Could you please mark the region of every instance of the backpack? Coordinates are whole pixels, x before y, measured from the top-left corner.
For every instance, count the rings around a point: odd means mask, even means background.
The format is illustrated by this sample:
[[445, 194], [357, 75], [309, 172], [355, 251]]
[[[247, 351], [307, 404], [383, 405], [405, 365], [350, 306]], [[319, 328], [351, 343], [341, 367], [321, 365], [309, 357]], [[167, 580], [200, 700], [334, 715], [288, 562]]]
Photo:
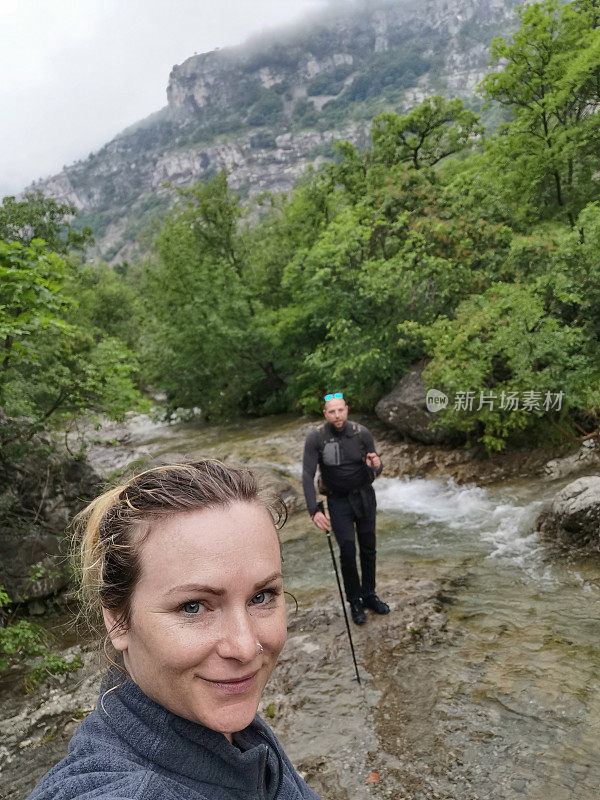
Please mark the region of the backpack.
[[[328, 433], [327, 423], [322, 423], [317, 429], [318, 449], [321, 460], [328, 466], [335, 466], [340, 463], [339, 440], [330, 433]], [[364, 459], [368, 451], [368, 447], [365, 441], [361, 427], [357, 422], [350, 422], [353, 436], [358, 436], [362, 447], [362, 457]], [[321, 470], [319, 470], [318, 482], [318, 488], [321, 494], [328, 495], [328, 490], [324, 482]], [[367, 467], [365, 463], [370, 483], [374, 481], [375, 477], [375, 473], [373, 469]]]

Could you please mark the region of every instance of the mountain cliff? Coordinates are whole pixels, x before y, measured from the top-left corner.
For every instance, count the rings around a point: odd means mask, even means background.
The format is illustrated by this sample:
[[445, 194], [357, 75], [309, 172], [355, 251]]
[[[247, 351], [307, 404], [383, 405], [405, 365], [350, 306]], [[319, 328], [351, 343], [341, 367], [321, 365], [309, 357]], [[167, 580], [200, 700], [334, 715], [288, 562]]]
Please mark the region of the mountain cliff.
[[173, 193], [164, 185], [185, 186], [227, 168], [231, 187], [246, 195], [289, 190], [308, 164], [330, 156], [333, 139], [345, 138], [360, 146], [368, 141], [369, 120], [383, 109], [405, 111], [432, 93], [463, 97], [472, 106], [477, 85], [487, 71], [489, 42], [495, 35], [506, 33], [514, 26], [516, 0], [372, 0], [366, 3], [336, 2], [325, 12], [310, 17], [299, 27], [279, 30], [251, 40], [244, 45], [193, 56], [172, 69], [167, 87], [168, 106], [124, 131], [87, 159], [65, 167], [60, 174], [28, 187], [74, 204], [78, 210], [77, 223], [91, 225], [98, 242], [96, 253], [111, 261], [131, 257], [148, 246], [157, 224], [172, 201]]

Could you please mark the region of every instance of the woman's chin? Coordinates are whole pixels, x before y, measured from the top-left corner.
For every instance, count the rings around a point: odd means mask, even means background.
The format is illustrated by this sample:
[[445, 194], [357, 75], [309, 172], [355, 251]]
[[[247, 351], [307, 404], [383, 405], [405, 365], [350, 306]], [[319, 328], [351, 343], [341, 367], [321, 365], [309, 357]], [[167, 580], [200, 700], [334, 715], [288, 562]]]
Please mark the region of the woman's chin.
[[258, 705], [258, 698], [247, 698], [237, 702], [224, 704], [217, 708], [208, 710], [205, 706], [195, 717], [194, 721], [198, 722], [211, 729], [226, 735], [242, 730], [250, 725], [257, 711]]
[[220, 715], [218, 721], [216, 719], [214, 729], [226, 735], [228, 735], [244, 729], [250, 725], [256, 713], [257, 709], [254, 705], [251, 708], [241, 709], [235, 713], [225, 714]]

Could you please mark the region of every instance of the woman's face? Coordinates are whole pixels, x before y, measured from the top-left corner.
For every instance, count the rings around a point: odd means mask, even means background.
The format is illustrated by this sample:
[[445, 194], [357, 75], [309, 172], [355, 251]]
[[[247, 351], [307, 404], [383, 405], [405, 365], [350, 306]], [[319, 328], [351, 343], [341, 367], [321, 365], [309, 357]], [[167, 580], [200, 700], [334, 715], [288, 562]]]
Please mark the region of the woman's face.
[[[231, 505], [182, 514], [154, 523], [141, 548], [140, 559], [141, 573], [132, 598], [129, 628], [111, 633], [112, 644], [123, 652], [125, 665], [131, 677], [148, 696], [174, 713], [228, 735], [246, 727], [254, 717], [263, 690], [286, 639], [286, 613], [282, 587], [280, 548], [276, 531], [268, 511], [258, 503], [237, 502]], [[114, 623], [114, 615], [105, 610], [105, 620], [109, 631]]]

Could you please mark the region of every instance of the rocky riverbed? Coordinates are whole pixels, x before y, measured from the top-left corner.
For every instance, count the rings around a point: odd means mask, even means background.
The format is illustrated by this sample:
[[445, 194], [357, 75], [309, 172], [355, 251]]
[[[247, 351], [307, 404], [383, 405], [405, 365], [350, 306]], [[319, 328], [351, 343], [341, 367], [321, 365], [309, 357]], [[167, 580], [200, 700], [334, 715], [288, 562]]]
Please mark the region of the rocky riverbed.
[[[191, 423], [174, 425], [164, 422], [155, 422], [145, 415], [130, 415], [125, 423], [108, 422], [90, 436], [92, 444], [88, 447], [88, 460], [99, 474], [107, 477], [131, 464], [141, 465], [159, 460], [211, 456], [259, 467], [291, 467], [292, 474], [300, 469], [304, 439], [309, 430], [321, 422], [322, 418], [279, 416], [216, 427]], [[540, 477], [550, 480], [600, 469], [600, 452], [593, 448], [580, 447], [573, 443], [554, 448], [540, 447], [533, 450], [510, 450], [488, 458], [479, 448], [472, 448], [426, 445], [408, 441], [373, 417], [351, 416], [370, 428], [384, 463], [385, 477], [440, 477], [451, 478], [460, 484], [475, 483], [482, 486], [510, 479]], [[304, 508], [302, 500], [292, 510]]]

